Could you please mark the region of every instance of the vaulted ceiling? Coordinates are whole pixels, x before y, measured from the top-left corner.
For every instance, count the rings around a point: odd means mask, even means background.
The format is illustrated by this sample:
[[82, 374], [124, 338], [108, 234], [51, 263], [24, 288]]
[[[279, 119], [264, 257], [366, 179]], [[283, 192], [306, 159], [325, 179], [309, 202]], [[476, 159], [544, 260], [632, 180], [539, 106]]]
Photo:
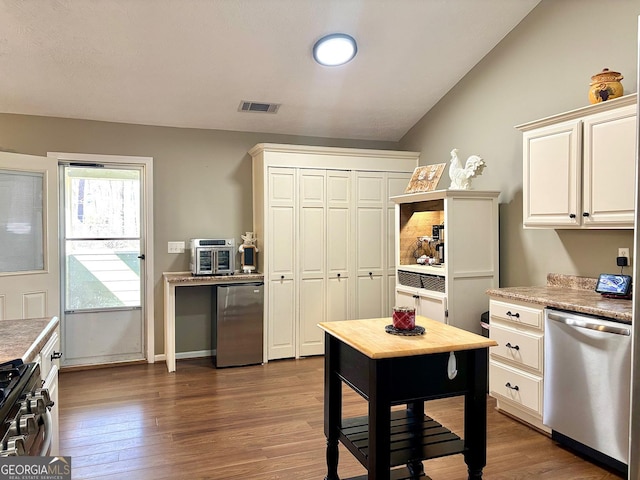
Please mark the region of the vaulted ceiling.
[[[0, 0], [0, 112], [155, 125], [357, 139], [397, 141], [536, 6], [540, 0], [40, 0]], [[318, 38], [333, 32], [349, 33], [358, 41], [358, 54], [350, 63], [337, 67], [323, 67], [312, 61], [311, 50]], [[241, 100], [281, 104], [277, 114], [238, 112]]]

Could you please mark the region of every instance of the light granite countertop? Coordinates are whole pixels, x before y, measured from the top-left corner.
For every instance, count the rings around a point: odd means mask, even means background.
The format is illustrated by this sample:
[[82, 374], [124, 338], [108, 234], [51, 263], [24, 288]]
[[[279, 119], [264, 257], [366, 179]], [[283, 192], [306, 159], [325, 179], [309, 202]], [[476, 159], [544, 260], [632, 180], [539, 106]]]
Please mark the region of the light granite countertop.
[[0, 363], [20, 358], [26, 363], [34, 361], [37, 355], [49, 339], [59, 324], [59, 318], [55, 316], [50, 318], [25, 319], [13, 320], [4, 320], [0, 321], [0, 337], [3, 341], [0, 345]]
[[163, 272], [164, 278], [167, 283], [179, 285], [181, 284], [218, 283], [235, 283], [260, 281], [264, 281], [264, 275], [261, 273], [236, 273], [232, 275], [202, 276], [200, 275], [196, 276], [189, 272]]
[[616, 299], [606, 298], [594, 291], [598, 279], [593, 278], [556, 274], [548, 274], [546, 286], [512, 287], [491, 289], [486, 292], [490, 297], [519, 301], [581, 313], [589, 314], [617, 320], [628, 324], [632, 324], [632, 301], [625, 299]]

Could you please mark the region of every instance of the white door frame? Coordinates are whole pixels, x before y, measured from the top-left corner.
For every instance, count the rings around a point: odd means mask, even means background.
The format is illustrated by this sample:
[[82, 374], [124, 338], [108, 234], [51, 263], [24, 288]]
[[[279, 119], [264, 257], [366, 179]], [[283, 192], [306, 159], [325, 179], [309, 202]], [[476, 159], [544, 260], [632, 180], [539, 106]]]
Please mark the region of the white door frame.
[[142, 201], [145, 214], [143, 235], [145, 239], [144, 251], [142, 252], [145, 256], [144, 303], [143, 307], [144, 315], [144, 326], [146, 334], [145, 343], [147, 363], [155, 363], [155, 350], [154, 291], [154, 264], [153, 209], [153, 157], [111, 155], [67, 153], [61, 152], [47, 152], [48, 157], [56, 158], [58, 162], [74, 162], [108, 164], [116, 165], [121, 164], [137, 165], [143, 167], [143, 184]]

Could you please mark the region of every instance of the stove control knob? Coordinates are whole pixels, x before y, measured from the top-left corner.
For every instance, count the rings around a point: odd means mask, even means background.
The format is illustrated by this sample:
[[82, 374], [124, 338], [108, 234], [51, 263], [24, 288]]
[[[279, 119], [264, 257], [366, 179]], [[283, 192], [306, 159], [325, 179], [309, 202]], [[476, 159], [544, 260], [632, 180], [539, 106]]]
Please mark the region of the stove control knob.
[[19, 419], [19, 433], [23, 435], [29, 435], [37, 432], [39, 428], [37, 423], [37, 419], [35, 414], [23, 414]]
[[46, 406], [42, 397], [32, 397], [27, 399], [29, 413], [36, 414], [43, 414], [46, 410]]
[[8, 426], [6, 437], [10, 437], [18, 435], [19, 433], [18, 431], [17, 418], [10, 422], [9, 427]]
[[7, 446], [6, 451], [9, 452], [9, 456], [25, 456], [25, 441], [26, 439], [24, 435], [18, 435], [20, 436], [10, 437], [7, 442]]
[[42, 388], [34, 391], [32, 395], [36, 398], [40, 398], [42, 399], [44, 404], [47, 408], [51, 408], [54, 404], [55, 403], [51, 400], [49, 392], [47, 388]]

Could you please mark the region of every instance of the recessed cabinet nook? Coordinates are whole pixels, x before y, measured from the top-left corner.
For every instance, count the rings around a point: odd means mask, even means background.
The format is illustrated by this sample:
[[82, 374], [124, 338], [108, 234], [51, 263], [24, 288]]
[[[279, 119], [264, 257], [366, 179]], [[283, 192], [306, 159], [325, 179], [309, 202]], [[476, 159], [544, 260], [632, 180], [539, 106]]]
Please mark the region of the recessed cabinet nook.
[[317, 325], [322, 322], [348, 319], [389, 317], [395, 301], [396, 274], [394, 239], [394, 203], [388, 198], [404, 191], [418, 162], [419, 153], [411, 152], [270, 144], [259, 144], [249, 151], [253, 162], [253, 228], [258, 240], [258, 269], [264, 273], [265, 288], [264, 325], [265, 332], [264, 361], [287, 358], [324, 354], [324, 333]]
[[636, 94], [633, 94], [517, 126], [523, 133], [523, 224], [525, 228], [625, 229], [634, 227], [635, 181], [635, 151], [637, 127], [636, 108]]
[[[440, 190], [428, 192], [398, 195], [391, 199], [396, 205], [396, 259], [398, 282], [396, 288], [396, 305], [415, 307], [417, 314], [476, 333], [481, 333], [480, 321], [482, 313], [489, 308], [485, 290], [498, 287], [499, 281], [498, 226], [498, 191], [454, 190]], [[443, 244], [444, 261], [436, 265], [421, 265], [415, 260], [423, 254], [430, 256], [435, 244]], [[433, 240], [433, 227], [438, 227], [440, 240]], [[431, 245], [424, 237], [431, 237]]]

